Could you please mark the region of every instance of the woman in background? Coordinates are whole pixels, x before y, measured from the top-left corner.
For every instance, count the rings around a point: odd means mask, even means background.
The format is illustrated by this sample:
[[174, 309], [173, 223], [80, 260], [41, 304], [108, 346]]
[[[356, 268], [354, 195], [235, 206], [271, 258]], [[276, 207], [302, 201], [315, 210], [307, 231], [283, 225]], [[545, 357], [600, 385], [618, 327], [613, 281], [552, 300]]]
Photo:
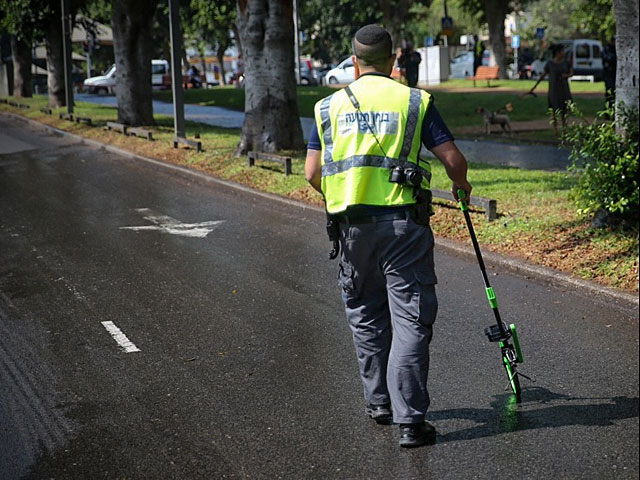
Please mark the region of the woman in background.
[[572, 68], [566, 58], [564, 46], [560, 44], [553, 44], [550, 48], [553, 57], [545, 64], [544, 71], [540, 76], [536, 83], [528, 93], [532, 94], [537, 85], [548, 75], [549, 77], [548, 100], [548, 105], [552, 112], [552, 123], [555, 135], [558, 136], [557, 120], [557, 116], [560, 115], [563, 131], [566, 123], [566, 116], [569, 102], [572, 100], [568, 79], [574, 74]]

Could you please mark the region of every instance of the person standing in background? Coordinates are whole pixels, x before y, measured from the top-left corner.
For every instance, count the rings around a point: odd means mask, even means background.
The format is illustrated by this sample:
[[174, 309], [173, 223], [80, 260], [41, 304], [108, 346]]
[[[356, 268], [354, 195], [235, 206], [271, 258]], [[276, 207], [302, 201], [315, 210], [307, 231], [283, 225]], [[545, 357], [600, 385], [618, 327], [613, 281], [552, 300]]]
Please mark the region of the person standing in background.
[[484, 50], [484, 46], [479, 39], [477, 34], [473, 36], [474, 42], [473, 50], [474, 54], [474, 75], [476, 74], [478, 67], [482, 65], [482, 61]]
[[418, 81], [419, 73], [418, 67], [421, 62], [421, 56], [417, 51], [413, 50], [413, 45], [408, 41], [406, 48], [402, 50], [402, 56], [398, 59], [398, 63], [406, 78], [408, 86], [412, 88], [416, 86]]
[[557, 117], [560, 116], [563, 131], [566, 124], [566, 117], [569, 104], [572, 100], [568, 79], [574, 74], [572, 68], [566, 58], [564, 46], [560, 44], [553, 44], [550, 48], [553, 57], [545, 64], [544, 70], [535, 84], [528, 93], [531, 95], [537, 86], [547, 75], [549, 76], [548, 105], [552, 112], [552, 123], [554, 130], [554, 134], [558, 137]]

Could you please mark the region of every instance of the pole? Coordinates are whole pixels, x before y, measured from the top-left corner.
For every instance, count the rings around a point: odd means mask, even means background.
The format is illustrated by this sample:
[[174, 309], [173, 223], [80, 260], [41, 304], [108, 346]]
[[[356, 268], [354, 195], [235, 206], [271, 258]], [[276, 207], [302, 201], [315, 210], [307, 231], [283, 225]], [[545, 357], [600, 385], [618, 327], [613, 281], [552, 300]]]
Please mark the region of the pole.
[[37, 66], [34, 60], [36, 59], [36, 50], [35, 41], [34, 43], [32, 39], [32, 49], [31, 53], [32, 57], [31, 59], [32, 71], [32, 77], [33, 93], [38, 94], [39, 94], [39, 90], [37, 82], [35, 81], [37, 73]]
[[[519, 79], [518, 59], [519, 47], [515, 47], [514, 50], [514, 65], [515, 79]], [[518, 30], [518, 18], [517, 11], [518, 10], [514, 11], [514, 33], [517, 34]]]
[[296, 83], [299, 84], [301, 83], [300, 60], [299, 27], [298, 23], [297, 4], [297, 0], [293, 0], [294, 32], [294, 44], [295, 56], [296, 78]]
[[[444, 17], [447, 18], [448, 18], [448, 13], [446, 0], [443, 0], [444, 8]], [[444, 36], [444, 46], [447, 47], [448, 47], [448, 35], [446, 34], [442, 36]]]
[[71, 19], [69, 14], [68, 1], [70, 0], [61, 0], [61, 13], [63, 41], [64, 77], [65, 75], [65, 97], [68, 114], [73, 114], [74, 110], [73, 88], [72, 71], [71, 41], [70, 34]]
[[93, 49], [91, 36], [88, 31], [86, 31], [87, 51], [86, 50], [87, 70], [87, 78], [91, 78], [91, 57], [92, 49]]
[[172, 92], [173, 93], [174, 127], [176, 137], [185, 138], [184, 117], [184, 107], [182, 81], [181, 58], [181, 48], [182, 38], [179, 21], [179, 0], [169, 0], [170, 37], [171, 47]]

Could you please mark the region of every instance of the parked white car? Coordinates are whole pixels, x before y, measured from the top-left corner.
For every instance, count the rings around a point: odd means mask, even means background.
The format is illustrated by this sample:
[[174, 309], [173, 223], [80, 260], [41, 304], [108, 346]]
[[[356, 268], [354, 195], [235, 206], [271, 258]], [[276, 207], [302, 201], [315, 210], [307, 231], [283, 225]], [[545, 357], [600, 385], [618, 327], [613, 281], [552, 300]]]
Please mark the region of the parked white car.
[[[600, 41], [588, 39], [576, 39], [572, 40], [563, 40], [556, 42], [565, 46], [566, 56], [572, 67], [576, 76], [583, 76], [592, 75], [596, 81], [602, 79], [603, 72], [602, 51], [602, 45]], [[531, 63], [531, 74], [532, 78], [538, 78], [544, 70], [544, 66], [551, 58], [551, 53], [547, 48], [542, 57]]]
[[[103, 94], [103, 95], [115, 93], [116, 81], [116, 65], [114, 64], [109, 68], [105, 74], [98, 76], [91, 77], [85, 80], [83, 84], [84, 88], [88, 93]], [[159, 88], [163, 86], [163, 76], [168, 75], [169, 73], [169, 63], [165, 60], [152, 60], [152, 83], [153, 87]]]
[[329, 85], [346, 84], [352, 83], [355, 79], [355, 68], [351, 57], [349, 57], [344, 60], [336, 67], [325, 74], [324, 79], [325, 83]]
[[108, 94], [113, 94], [116, 83], [115, 73], [116, 71], [116, 67], [114, 63], [107, 71], [104, 75], [91, 77], [86, 79], [83, 84], [84, 88], [87, 93], [107, 95]]

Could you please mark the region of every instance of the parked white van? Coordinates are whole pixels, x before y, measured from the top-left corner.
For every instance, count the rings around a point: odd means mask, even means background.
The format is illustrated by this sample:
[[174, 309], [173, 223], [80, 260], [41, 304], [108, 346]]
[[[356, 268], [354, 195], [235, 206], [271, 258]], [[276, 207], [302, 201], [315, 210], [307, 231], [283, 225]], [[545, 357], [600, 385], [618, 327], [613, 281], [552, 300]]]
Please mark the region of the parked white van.
[[[602, 48], [601, 42], [597, 40], [585, 39], [573, 39], [571, 40], [562, 40], [555, 42], [565, 46], [566, 56], [574, 71], [574, 76], [593, 76], [596, 81], [602, 79], [603, 75]], [[543, 72], [545, 63], [551, 59], [551, 55], [548, 49], [542, 57], [531, 64], [532, 77], [536, 78]]]
[[[104, 75], [87, 78], [84, 82], [84, 88], [88, 93], [105, 94], [114, 94], [116, 85], [116, 66], [114, 63], [107, 71]], [[161, 88], [163, 85], [163, 76], [168, 75], [169, 73], [169, 63], [165, 60], [152, 60], [152, 86], [155, 88]]]

